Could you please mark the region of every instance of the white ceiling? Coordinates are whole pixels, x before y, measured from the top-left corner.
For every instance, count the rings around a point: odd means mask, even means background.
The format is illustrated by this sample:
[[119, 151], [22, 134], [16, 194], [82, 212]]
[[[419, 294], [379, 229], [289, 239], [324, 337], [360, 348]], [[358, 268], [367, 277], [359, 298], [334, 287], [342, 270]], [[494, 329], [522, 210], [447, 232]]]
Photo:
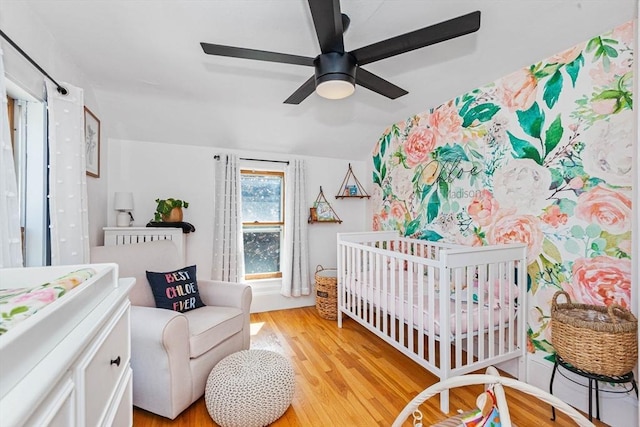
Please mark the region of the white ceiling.
[[286, 105], [282, 102], [314, 72], [310, 67], [204, 55], [198, 42], [222, 44], [315, 57], [320, 51], [306, 0], [101, 0], [19, 0], [32, 9], [34, 19], [46, 28], [61, 50], [85, 73], [86, 80], [92, 84], [98, 105], [89, 107], [97, 111], [109, 138], [221, 147], [361, 160], [366, 159], [381, 133], [390, 124], [427, 109], [608, 30], [636, 17], [637, 0], [342, 0], [342, 11], [351, 17], [351, 25], [344, 38], [347, 51], [477, 10], [483, 12], [479, 32], [367, 65], [366, 69], [409, 91], [405, 96], [392, 101], [359, 86], [353, 96], [339, 101], [329, 101], [313, 94], [299, 105]]

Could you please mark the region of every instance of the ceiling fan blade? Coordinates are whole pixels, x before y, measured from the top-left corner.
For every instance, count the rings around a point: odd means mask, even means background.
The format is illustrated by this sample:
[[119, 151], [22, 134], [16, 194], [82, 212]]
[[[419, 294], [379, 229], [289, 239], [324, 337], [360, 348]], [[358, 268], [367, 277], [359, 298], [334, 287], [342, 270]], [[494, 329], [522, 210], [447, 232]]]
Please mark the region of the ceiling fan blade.
[[286, 104], [299, 104], [311, 94], [315, 91], [316, 86], [315, 85], [315, 75], [313, 75], [304, 83], [288, 98], [283, 102]]
[[231, 57], [257, 60], [282, 63], [286, 63], [298, 65], [313, 66], [314, 58], [302, 56], [259, 50], [213, 44], [201, 42], [203, 43], [200, 43], [203, 50], [206, 54]]
[[395, 99], [408, 93], [407, 91], [379, 77], [378, 76], [359, 67], [356, 72], [356, 84], [378, 93], [391, 99]]
[[478, 30], [480, 26], [480, 11], [476, 11], [471, 13], [427, 27], [382, 41], [355, 50], [350, 53], [356, 58], [358, 65], [363, 65], [393, 56], [441, 42], [474, 32]]
[[343, 20], [340, 8], [340, 0], [308, 0], [315, 28], [322, 53], [335, 52], [344, 53], [343, 32]]

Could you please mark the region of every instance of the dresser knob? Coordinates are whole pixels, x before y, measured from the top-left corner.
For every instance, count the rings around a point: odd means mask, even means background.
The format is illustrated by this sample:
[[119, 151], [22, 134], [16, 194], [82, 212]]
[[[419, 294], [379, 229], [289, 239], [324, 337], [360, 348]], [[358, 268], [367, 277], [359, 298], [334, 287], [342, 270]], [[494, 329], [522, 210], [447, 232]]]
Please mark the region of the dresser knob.
[[116, 364], [114, 365], [119, 366], [121, 361], [121, 359], [119, 355], [115, 360], [111, 360], [110, 363], [111, 365]]

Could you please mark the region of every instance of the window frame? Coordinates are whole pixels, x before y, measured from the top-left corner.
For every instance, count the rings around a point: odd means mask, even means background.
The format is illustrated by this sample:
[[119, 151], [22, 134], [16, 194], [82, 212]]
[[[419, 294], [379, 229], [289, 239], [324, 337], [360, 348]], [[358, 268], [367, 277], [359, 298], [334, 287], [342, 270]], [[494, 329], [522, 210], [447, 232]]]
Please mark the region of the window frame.
[[242, 231], [244, 240], [244, 232], [251, 229], [258, 230], [266, 228], [280, 228], [280, 249], [279, 258], [280, 271], [248, 274], [245, 272], [244, 280], [250, 280], [273, 279], [282, 278], [282, 272], [283, 250], [285, 226], [285, 201], [286, 197], [285, 186], [285, 172], [276, 170], [264, 170], [241, 168], [240, 172], [241, 178], [245, 175], [264, 176], [276, 176], [280, 177], [282, 183], [281, 187], [280, 202], [280, 211], [281, 221], [264, 221], [266, 222], [254, 221], [250, 222], [246, 221], [242, 221]]

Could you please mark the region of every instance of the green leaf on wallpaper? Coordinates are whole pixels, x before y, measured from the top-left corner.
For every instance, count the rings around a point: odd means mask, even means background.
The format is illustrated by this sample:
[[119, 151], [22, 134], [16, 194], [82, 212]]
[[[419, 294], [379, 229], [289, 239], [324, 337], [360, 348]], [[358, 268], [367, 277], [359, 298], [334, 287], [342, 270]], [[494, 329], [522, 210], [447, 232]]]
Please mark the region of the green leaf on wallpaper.
[[559, 114], [546, 131], [545, 134], [545, 139], [544, 143], [545, 147], [545, 156], [552, 152], [555, 149], [562, 137], [564, 129], [563, 129], [560, 115]]
[[578, 77], [579, 72], [581, 68], [584, 63], [584, 57], [581, 53], [575, 60], [568, 64], [566, 64], [565, 69], [567, 73], [570, 77], [572, 82], [572, 86], [574, 87]]
[[601, 42], [601, 38], [600, 37], [596, 37], [590, 40], [589, 40], [586, 46], [586, 51], [589, 52], [593, 51], [595, 49], [599, 46]]
[[532, 106], [527, 111], [516, 111], [516, 112], [520, 126], [524, 132], [528, 135], [539, 139], [541, 134], [541, 130], [543, 126], [545, 118], [544, 113], [540, 109], [538, 103], [534, 102]]
[[421, 236], [420, 234], [420, 239], [435, 242], [437, 242], [443, 239], [443, 236], [439, 235], [437, 232], [430, 230], [423, 230]]
[[416, 233], [420, 227], [421, 223], [420, 219], [419, 217], [414, 219], [407, 224], [405, 228], [405, 236], [410, 236]]
[[381, 162], [381, 155], [375, 154], [377, 155], [373, 156], [373, 162], [374, 170], [378, 171], [380, 170]]
[[606, 55], [611, 58], [615, 58], [618, 57], [618, 52], [613, 47], [605, 45], [602, 46], [602, 47]]
[[444, 200], [448, 200], [449, 190], [449, 184], [444, 180], [438, 180], [438, 187], [440, 194]]
[[594, 238], [600, 237], [601, 232], [602, 230], [600, 226], [597, 224], [594, 223], [590, 224], [586, 227], [585, 232], [588, 237], [593, 239]]
[[544, 89], [543, 98], [548, 108], [553, 108], [559, 98], [563, 83], [563, 79], [562, 75], [558, 69], [546, 83]]
[[548, 169], [551, 175], [552, 182], [551, 183], [551, 189], [555, 189], [561, 186], [564, 182], [564, 176], [563, 176], [561, 171], [557, 169], [551, 168], [552, 169]]
[[577, 204], [575, 201], [568, 199], [560, 199], [558, 205], [560, 208], [561, 212], [567, 214], [568, 216], [572, 216], [574, 215], [574, 211]]
[[581, 250], [580, 249], [580, 245], [576, 242], [578, 241], [571, 239], [567, 239], [564, 244], [564, 248], [568, 253], [575, 254], [579, 254]]
[[533, 340], [534, 347], [539, 350], [549, 353], [553, 352], [554, 350], [553, 346], [545, 339], [541, 340]]
[[484, 157], [481, 153], [474, 149], [469, 149], [470, 154], [474, 157], [478, 159], [483, 159]]
[[461, 110], [460, 114], [463, 118], [463, 122], [462, 127], [468, 127], [474, 123], [477, 119], [480, 123], [490, 121], [496, 113], [500, 110], [500, 106], [492, 103], [484, 103], [475, 106], [467, 111], [463, 114]]
[[511, 144], [513, 150], [516, 158], [526, 158], [531, 159], [535, 161], [540, 165], [542, 165], [542, 160], [540, 154], [536, 148], [532, 144], [527, 141], [518, 138], [510, 133], [512, 132], [507, 131]]
[[379, 185], [377, 186], [381, 186], [381, 180], [379, 174], [375, 171], [373, 171], [373, 183]]
[[575, 225], [571, 227], [570, 231], [572, 236], [577, 239], [582, 239], [584, 236], [585, 235], [584, 230], [581, 226], [577, 225]]
[[470, 107], [475, 101], [475, 97], [472, 96], [466, 93], [463, 97], [463, 101], [464, 103], [460, 109], [459, 109], [458, 113], [460, 117], [464, 117]]
[[539, 264], [537, 260], [528, 265], [527, 272], [529, 277], [531, 278], [530, 283], [530, 287], [528, 288], [534, 296], [537, 291], [538, 287], [538, 278], [540, 274], [541, 270]]
[[438, 148], [434, 155], [436, 159], [440, 162], [446, 162], [467, 161], [469, 160], [464, 150], [461, 145], [455, 144], [451, 145], [447, 144]]
[[609, 90], [605, 90], [602, 92], [596, 95], [591, 99], [594, 100], [602, 100], [613, 99], [617, 99], [623, 96], [623, 94], [620, 90], [610, 89]]
[[433, 191], [427, 205], [427, 223], [431, 223], [438, 215], [440, 206], [440, 200], [437, 191]]
[[603, 238], [597, 238], [592, 241], [591, 245], [591, 249], [596, 252], [601, 253], [605, 251], [607, 245], [607, 241]]
[[560, 252], [556, 246], [547, 238], [544, 238], [542, 248], [545, 255], [550, 259], [558, 263], [562, 262], [562, 257]]

